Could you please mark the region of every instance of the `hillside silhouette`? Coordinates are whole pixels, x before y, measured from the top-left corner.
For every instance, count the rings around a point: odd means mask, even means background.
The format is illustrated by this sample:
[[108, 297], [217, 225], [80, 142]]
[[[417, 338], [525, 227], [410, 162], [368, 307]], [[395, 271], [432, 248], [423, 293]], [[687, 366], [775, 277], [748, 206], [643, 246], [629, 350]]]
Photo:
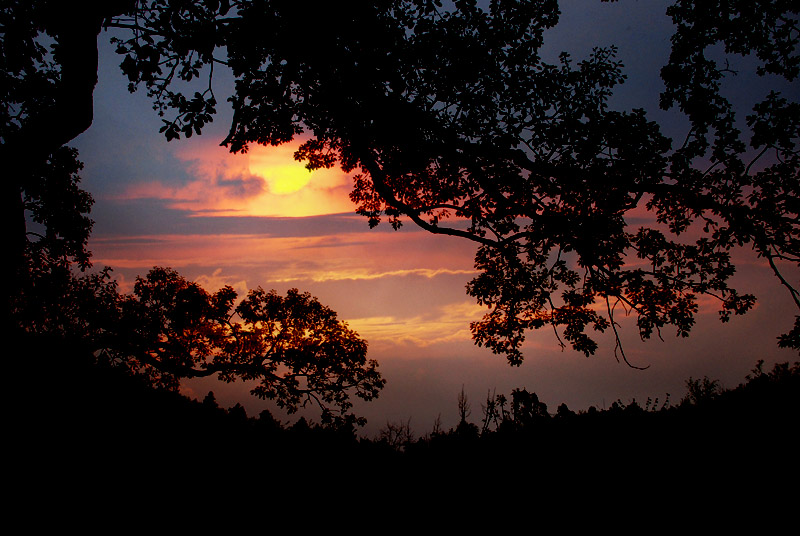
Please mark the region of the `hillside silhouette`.
[[[510, 484], [527, 474], [559, 487], [575, 480], [620, 484], [653, 481], [666, 490], [682, 486], [687, 478], [712, 478], [715, 486], [738, 482], [770, 483], [778, 473], [783, 480], [797, 478], [797, 466], [791, 461], [800, 407], [800, 364], [781, 363], [766, 371], [761, 360], [740, 386], [726, 390], [708, 378], [687, 380], [688, 393], [679, 401], [616, 402], [607, 409], [570, 410], [563, 403], [553, 412], [533, 393], [515, 389], [508, 398], [492, 395], [497, 405], [481, 404], [482, 415], [472, 414], [483, 426], [468, 421], [467, 400], [459, 397], [460, 424], [446, 431], [433, 422], [433, 431], [415, 439], [406, 422], [388, 423], [375, 438], [359, 437], [354, 426], [321, 425], [302, 418], [292, 424], [280, 422], [267, 411], [249, 417], [241, 405], [220, 408], [211, 392], [201, 401], [152, 385], [119, 369], [98, 364], [74, 342], [56, 337], [30, 336], [23, 342], [39, 359], [18, 362], [16, 390], [35, 394], [12, 412], [17, 459], [22, 466], [44, 478], [77, 476], [117, 482], [165, 477], [154, 466], [198, 476], [197, 469], [216, 466], [228, 478], [265, 473], [277, 482], [328, 482], [369, 469], [383, 475], [372, 483], [378, 489], [411, 476], [448, 480]], [[484, 424], [493, 411], [496, 418], [491, 425]]]

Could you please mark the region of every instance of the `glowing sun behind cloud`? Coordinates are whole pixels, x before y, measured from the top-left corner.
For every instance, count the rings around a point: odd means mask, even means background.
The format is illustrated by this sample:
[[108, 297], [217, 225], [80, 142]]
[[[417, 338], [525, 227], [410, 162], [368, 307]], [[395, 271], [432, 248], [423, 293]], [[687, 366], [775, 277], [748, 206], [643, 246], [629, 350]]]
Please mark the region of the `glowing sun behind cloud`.
[[180, 184], [172, 184], [167, 178], [134, 184], [120, 197], [130, 199], [143, 198], [166, 199], [170, 208], [199, 213], [208, 216], [263, 216], [300, 217], [352, 212], [354, 208], [348, 196], [352, 183], [350, 177], [337, 168], [309, 171], [304, 164], [295, 160], [293, 156], [302, 141], [275, 146], [253, 146], [247, 154], [234, 154], [205, 138], [183, 142], [174, 155], [185, 164], [191, 179]]
[[293, 156], [285, 154], [294, 148], [283, 146], [267, 148], [259, 146], [249, 154], [249, 170], [255, 176], [259, 176], [267, 182], [269, 192], [278, 195], [284, 195], [294, 193], [308, 185], [312, 177], [312, 173], [301, 163], [293, 160]]

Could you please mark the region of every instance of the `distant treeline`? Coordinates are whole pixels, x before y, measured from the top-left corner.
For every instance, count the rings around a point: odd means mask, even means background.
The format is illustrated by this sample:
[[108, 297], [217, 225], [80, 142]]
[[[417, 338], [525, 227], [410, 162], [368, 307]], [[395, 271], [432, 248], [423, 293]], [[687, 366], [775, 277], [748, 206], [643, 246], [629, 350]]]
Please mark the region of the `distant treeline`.
[[465, 467], [492, 467], [497, 471], [537, 467], [540, 474], [552, 476], [559, 471], [600, 472], [616, 475], [643, 467], [665, 476], [678, 467], [733, 474], [760, 459], [797, 451], [796, 433], [800, 406], [800, 363], [781, 363], [766, 371], [762, 360], [737, 388], [723, 389], [717, 381], [707, 378], [687, 380], [687, 394], [679, 401], [616, 402], [607, 409], [571, 410], [562, 404], [552, 413], [533, 391], [513, 390], [509, 396], [489, 394], [481, 406], [478, 424], [471, 422], [472, 404], [462, 392], [456, 400], [461, 422], [454, 428], [445, 431], [437, 421], [423, 437], [415, 437], [407, 421], [386, 424], [375, 437], [360, 437], [356, 428], [324, 426], [301, 419], [290, 425], [279, 421], [268, 410], [249, 417], [240, 404], [227, 409], [220, 407], [211, 391], [202, 401], [192, 400], [173, 391], [157, 389], [117, 368], [99, 366], [62, 340], [33, 337], [23, 343], [40, 358], [20, 360], [15, 378], [15, 442], [20, 459], [36, 459], [35, 469], [46, 472], [105, 468], [133, 476], [153, 464], [178, 470], [219, 465], [219, 470], [235, 471], [236, 462], [259, 463], [255, 468], [280, 472], [337, 470], [361, 464], [378, 464], [385, 469], [459, 472]]

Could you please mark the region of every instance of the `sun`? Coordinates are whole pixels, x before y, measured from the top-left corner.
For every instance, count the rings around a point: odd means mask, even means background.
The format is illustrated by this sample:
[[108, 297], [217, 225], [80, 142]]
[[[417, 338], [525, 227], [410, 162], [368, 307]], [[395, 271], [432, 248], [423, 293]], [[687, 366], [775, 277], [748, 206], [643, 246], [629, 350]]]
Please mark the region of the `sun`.
[[266, 181], [268, 192], [275, 195], [288, 195], [296, 192], [308, 185], [312, 178], [313, 173], [306, 168], [304, 164], [293, 159], [293, 148], [289, 145], [276, 147], [262, 148], [254, 150], [249, 153], [249, 169], [251, 174], [261, 177]]
[[187, 144], [176, 152], [176, 157], [186, 163], [186, 170], [193, 179], [177, 186], [154, 181], [142, 184], [126, 193], [128, 198], [159, 198], [169, 200], [169, 208], [194, 212], [205, 217], [216, 216], [302, 217], [332, 214], [352, 213], [354, 208], [349, 196], [354, 178], [337, 167], [309, 171], [303, 163], [293, 159], [302, 139], [276, 146], [252, 146], [245, 154], [233, 154], [215, 142], [194, 138], [191, 145]]
[[328, 214], [352, 212], [354, 207], [348, 197], [353, 179], [337, 168], [308, 170], [303, 163], [294, 159], [294, 155], [302, 140], [295, 141], [276, 146], [254, 146], [247, 153], [246, 163], [250, 175], [264, 179], [264, 188], [260, 195], [248, 199], [238, 205], [239, 214], [245, 214], [265, 216], [300, 217]]

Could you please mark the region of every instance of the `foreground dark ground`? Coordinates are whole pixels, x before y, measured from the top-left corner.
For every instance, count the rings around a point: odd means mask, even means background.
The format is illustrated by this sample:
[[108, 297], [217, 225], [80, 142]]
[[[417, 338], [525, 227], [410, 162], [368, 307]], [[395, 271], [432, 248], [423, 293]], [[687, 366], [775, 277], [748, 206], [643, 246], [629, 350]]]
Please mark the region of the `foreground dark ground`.
[[468, 482], [490, 494], [508, 484], [588, 498], [610, 490], [629, 494], [627, 500], [659, 500], [660, 495], [681, 492], [700, 498], [706, 489], [763, 496], [774, 493], [797, 498], [797, 434], [800, 411], [800, 364], [782, 364], [769, 371], [759, 365], [737, 388], [722, 391], [715, 382], [694, 380], [685, 399], [674, 402], [617, 403], [608, 409], [571, 412], [564, 406], [551, 416], [532, 394], [519, 395], [513, 414], [510, 401], [496, 423], [483, 429], [464, 421], [456, 429], [436, 431], [418, 439], [404, 434], [402, 423], [385, 426], [381, 438], [360, 438], [355, 430], [333, 430], [304, 421], [286, 427], [267, 412], [253, 419], [240, 407], [221, 409], [211, 397], [200, 403], [173, 392], [153, 389], [118, 370], [98, 366], [65, 340], [34, 338], [24, 341], [30, 358], [19, 359], [7, 379], [12, 395], [7, 405], [8, 470], [24, 494], [69, 489], [77, 482], [90, 483], [94, 491], [147, 484], [154, 492], [153, 483], [166, 482], [200, 493], [199, 482], [255, 483], [261, 490], [297, 489], [309, 486], [370, 490], [416, 488], [424, 493], [444, 483]]

